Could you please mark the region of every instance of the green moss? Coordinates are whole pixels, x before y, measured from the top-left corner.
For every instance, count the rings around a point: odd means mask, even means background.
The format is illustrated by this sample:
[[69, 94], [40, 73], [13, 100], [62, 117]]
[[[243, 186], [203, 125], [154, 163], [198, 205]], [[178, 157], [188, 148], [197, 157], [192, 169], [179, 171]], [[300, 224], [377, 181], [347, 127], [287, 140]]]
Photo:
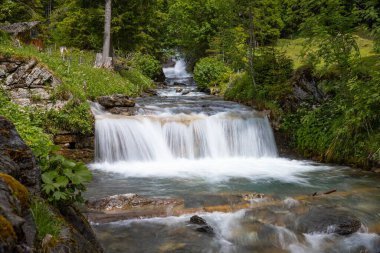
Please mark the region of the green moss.
[[7, 241], [10, 239], [16, 239], [16, 234], [11, 224], [4, 216], [0, 215], [0, 241], [5, 242], [3, 241]]
[[11, 176], [6, 174], [0, 173], [0, 178], [3, 179], [6, 184], [11, 188], [12, 192], [14, 195], [20, 202], [23, 208], [28, 208], [30, 203], [29, 198], [29, 192], [25, 186]]

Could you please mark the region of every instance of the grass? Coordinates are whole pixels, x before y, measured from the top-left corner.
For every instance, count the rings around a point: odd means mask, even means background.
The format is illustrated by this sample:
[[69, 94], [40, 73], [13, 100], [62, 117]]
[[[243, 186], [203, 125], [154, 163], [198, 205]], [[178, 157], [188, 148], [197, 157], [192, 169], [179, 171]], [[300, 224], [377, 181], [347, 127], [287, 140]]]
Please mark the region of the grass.
[[[284, 51], [287, 56], [291, 58], [294, 62], [294, 67], [296, 68], [300, 67], [303, 63], [302, 52], [307, 39], [304, 38], [298, 38], [294, 39], [280, 39], [277, 44], [276, 48], [281, 51]], [[372, 40], [355, 35], [355, 38], [359, 48], [361, 57], [363, 58], [368, 57], [375, 55], [374, 51], [373, 53], [374, 44], [373, 40]]]
[[38, 240], [42, 241], [47, 234], [50, 234], [54, 239], [58, 239], [63, 223], [60, 219], [43, 200], [35, 199], [31, 206], [31, 210], [37, 229], [37, 236]]
[[[122, 75], [115, 71], [94, 68], [93, 64], [95, 60], [95, 53], [87, 51], [81, 51], [72, 49], [65, 58], [65, 61], [61, 56], [59, 50], [52, 48], [50, 54], [47, 49], [45, 52], [39, 52], [34, 46], [24, 46], [21, 48], [14, 47], [8, 42], [0, 43], [0, 54], [7, 56], [27, 58], [34, 58], [38, 60], [40, 64], [44, 65], [54, 72], [54, 74], [63, 82], [55, 91], [57, 96], [63, 95], [69, 92], [75, 97], [82, 100], [94, 98], [98, 96], [119, 93], [131, 96], [137, 96], [145, 89], [150, 87], [153, 83], [146, 78], [138, 71], [133, 69], [133, 78], [129, 78], [129, 75]], [[86, 83], [86, 89], [84, 89], [84, 83]], [[137, 74], [140, 78], [135, 78]]]

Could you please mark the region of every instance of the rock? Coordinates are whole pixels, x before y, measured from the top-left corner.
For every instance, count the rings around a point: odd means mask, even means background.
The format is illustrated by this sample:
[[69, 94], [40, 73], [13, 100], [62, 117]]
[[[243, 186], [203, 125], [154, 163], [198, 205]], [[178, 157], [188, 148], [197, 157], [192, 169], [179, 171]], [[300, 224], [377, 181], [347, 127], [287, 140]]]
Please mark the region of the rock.
[[[0, 58], [0, 83], [0, 87], [10, 91], [10, 97], [14, 103], [24, 106], [40, 107], [48, 109], [57, 107], [53, 106], [54, 102], [51, 98], [51, 93], [54, 88], [61, 84], [60, 80], [53, 76], [51, 71], [38, 63], [35, 59], [25, 59], [19, 60], [11, 58]], [[68, 102], [64, 102], [65, 105]]]
[[8, 174], [19, 180], [22, 184], [26, 186], [30, 191], [35, 193], [40, 191], [40, 170], [37, 166], [35, 158], [31, 150], [25, 143], [21, 138], [17, 132], [14, 125], [4, 117], [0, 116], [0, 171]]
[[150, 207], [169, 206], [173, 206], [182, 205], [183, 201], [178, 199], [158, 198], [149, 198], [137, 195], [137, 194], [128, 193], [126, 194], [115, 195], [104, 198], [97, 200], [87, 202], [87, 207], [93, 210], [101, 211], [105, 211], [126, 210], [131, 208], [140, 207]]
[[71, 228], [70, 235], [69, 233], [70, 242], [74, 241], [73, 246], [69, 252], [81, 252], [86, 253], [86, 252], [90, 253], [103, 252], [103, 250], [100, 244], [97, 240], [96, 236], [87, 220], [85, 218], [76, 208], [70, 206], [68, 207], [64, 207], [60, 208], [60, 211], [67, 223], [70, 224]]
[[195, 231], [205, 233], [212, 235], [214, 235], [214, 229], [209, 225], [207, 223], [203, 218], [197, 215], [195, 215], [190, 218], [190, 223], [196, 225]]
[[0, 252], [32, 252], [36, 232], [36, 228], [29, 209], [29, 193], [25, 187], [19, 182], [9, 175], [0, 173], [0, 248]]
[[361, 226], [360, 220], [356, 217], [345, 211], [339, 210], [334, 208], [324, 207], [313, 207], [304, 215], [303, 215], [296, 220], [296, 230], [302, 233], [335, 233], [341, 235], [348, 235], [353, 233], [359, 230]]
[[204, 219], [197, 215], [195, 215], [190, 218], [190, 223], [200, 225], [207, 225], [207, 223]]
[[176, 88], [176, 92], [179, 93], [180, 93], [184, 90], [181, 88]]
[[176, 86], [186, 86], [186, 84], [184, 83], [178, 82], [174, 82], [173, 85]]
[[138, 109], [139, 108], [131, 107], [115, 107], [108, 110], [109, 113], [127, 116], [132, 116], [137, 115]]
[[186, 95], [190, 93], [190, 90], [186, 90], [182, 92], [182, 95]]
[[166, 78], [162, 68], [161, 68], [159, 73], [153, 77], [153, 80], [156, 82], [164, 82]]
[[156, 90], [154, 89], [148, 89], [146, 90], [142, 93], [148, 96], [157, 96], [158, 94]]
[[119, 94], [114, 94], [116, 95], [108, 96], [102, 96], [97, 98], [97, 102], [106, 108], [121, 107], [134, 107], [136, 103], [127, 96]]
[[211, 235], [215, 235], [213, 234], [215, 233], [213, 228], [212, 227], [208, 225], [203, 225], [205, 226], [201, 226], [197, 228], [196, 227], [196, 231], [209, 234]]

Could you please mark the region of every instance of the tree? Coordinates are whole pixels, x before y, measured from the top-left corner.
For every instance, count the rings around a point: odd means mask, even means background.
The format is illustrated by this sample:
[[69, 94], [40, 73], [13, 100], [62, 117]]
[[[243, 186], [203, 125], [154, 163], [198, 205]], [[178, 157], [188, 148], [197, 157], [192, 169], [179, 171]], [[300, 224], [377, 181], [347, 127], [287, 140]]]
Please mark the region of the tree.
[[103, 50], [102, 54], [97, 54], [97, 57], [95, 65], [96, 67], [113, 68], [112, 55], [111, 33], [112, 6], [112, 0], [105, 0], [105, 16], [104, 33], [103, 46]]

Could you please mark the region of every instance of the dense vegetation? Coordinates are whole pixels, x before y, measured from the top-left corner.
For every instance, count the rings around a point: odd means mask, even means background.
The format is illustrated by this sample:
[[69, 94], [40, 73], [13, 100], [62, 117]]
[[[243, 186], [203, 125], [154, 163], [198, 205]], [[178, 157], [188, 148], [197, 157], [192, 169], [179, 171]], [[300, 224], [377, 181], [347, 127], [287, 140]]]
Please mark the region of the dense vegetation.
[[[258, 0], [254, 1], [228, 0], [166, 0], [152, 1], [132, 0], [113, 0], [112, 31], [114, 52], [130, 71], [125, 74], [92, 68], [93, 55], [102, 49], [104, 0], [49, 0], [17, 1], [5, 0], [0, 3], [0, 23], [33, 20], [44, 21], [44, 32], [42, 36], [50, 47], [63, 45], [78, 48], [72, 51], [73, 59], [81, 57], [92, 64], [79, 65], [73, 60], [68, 71], [68, 63], [62, 64], [59, 57], [35, 52], [28, 47], [15, 50], [8, 46], [1, 46], [1, 52], [37, 57], [54, 71], [64, 82], [60, 89], [56, 91], [57, 97], [70, 94], [82, 101], [103, 94], [116, 93], [137, 94], [145, 87], [149, 86], [149, 80], [144, 75], [152, 78], [159, 72], [159, 64], [176, 52], [180, 52], [194, 70], [195, 77], [202, 90], [209, 90], [226, 98], [269, 109], [280, 131], [286, 134], [295, 148], [304, 155], [324, 160], [370, 166], [380, 162], [379, 76], [380, 28], [380, 2], [376, 0], [325, 0], [321, 1], [301, 0]], [[302, 73], [309, 73], [323, 95], [321, 99], [313, 98], [303, 101], [294, 101], [294, 88]], [[80, 120], [67, 123], [74, 109], [80, 111], [73, 114], [79, 115], [89, 108], [80, 107], [74, 101], [60, 114], [51, 112], [47, 119], [71, 130], [80, 128], [88, 132]], [[82, 86], [84, 80], [91, 84], [88, 91], [84, 92]], [[79, 117], [89, 123], [89, 119]]]

